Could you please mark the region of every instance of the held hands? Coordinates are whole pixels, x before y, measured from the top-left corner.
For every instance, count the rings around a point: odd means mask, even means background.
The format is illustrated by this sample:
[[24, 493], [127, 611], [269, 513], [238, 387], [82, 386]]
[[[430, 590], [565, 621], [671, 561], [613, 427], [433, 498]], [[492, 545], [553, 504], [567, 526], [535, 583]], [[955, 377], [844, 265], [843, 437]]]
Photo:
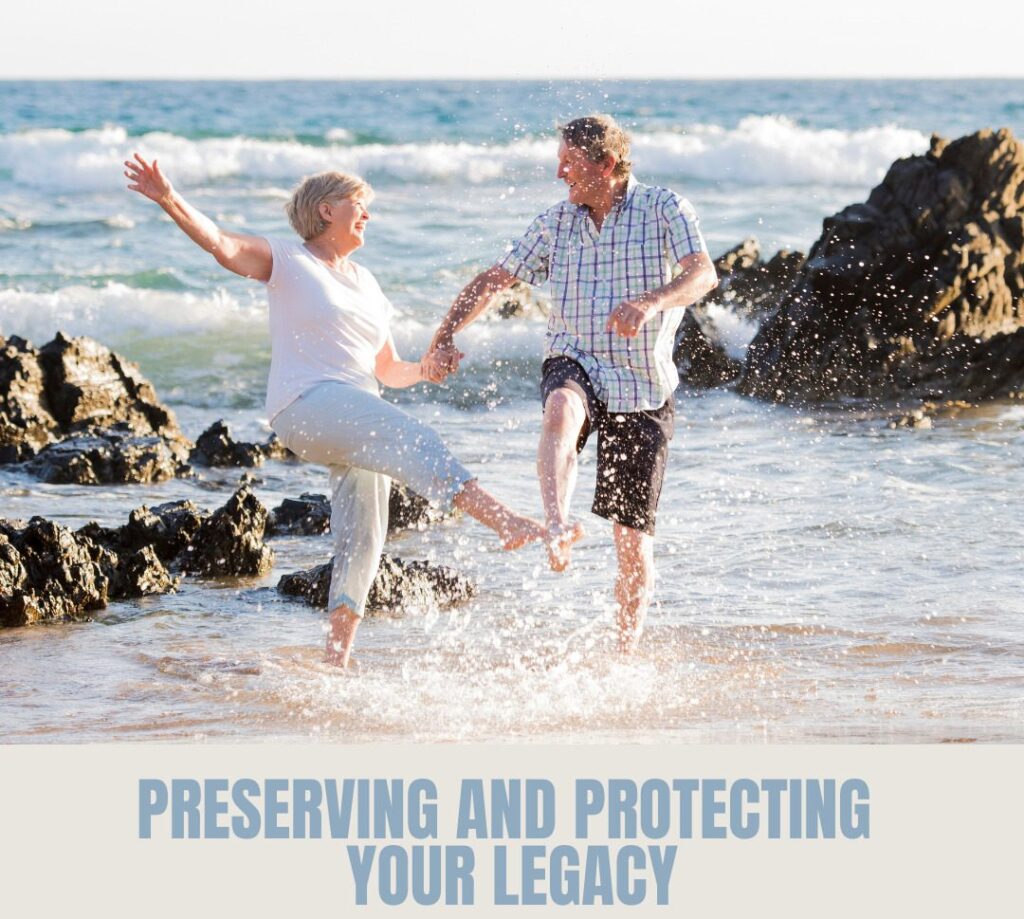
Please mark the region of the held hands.
[[637, 335], [642, 327], [656, 311], [656, 304], [648, 301], [638, 300], [627, 300], [619, 304], [612, 312], [606, 324], [606, 331], [615, 333], [622, 337], [631, 338]]
[[453, 346], [432, 345], [430, 350], [422, 357], [420, 364], [422, 373], [425, 380], [434, 383], [441, 383], [451, 374], [457, 371], [461, 360], [465, 355]]
[[151, 164], [136, 152], [134, 156], [134, 161], [130, 160], [123, 162], [126, 168], [124, 174], [130, 181], [128, 188], [158, 203], [167, 198], [173, 191], [172, 185], [159, 168], [157, 160], [153, 160]]

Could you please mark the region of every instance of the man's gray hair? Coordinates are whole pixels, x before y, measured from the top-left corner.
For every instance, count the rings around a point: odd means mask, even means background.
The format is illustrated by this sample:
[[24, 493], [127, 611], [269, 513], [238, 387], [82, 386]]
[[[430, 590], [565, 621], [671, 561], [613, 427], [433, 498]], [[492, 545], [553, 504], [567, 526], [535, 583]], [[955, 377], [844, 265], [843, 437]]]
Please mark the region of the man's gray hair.
[[630, 152], [630, 137], [609, 114], [597, 114], [575, 119], [559, 127], [563, 139], [567, 145], [582, 150], [591, 162], [601, 163], [610, 155], [616, 159], [615, 175], [621, 177], [630, 175], [632, 163], [629, 158]]

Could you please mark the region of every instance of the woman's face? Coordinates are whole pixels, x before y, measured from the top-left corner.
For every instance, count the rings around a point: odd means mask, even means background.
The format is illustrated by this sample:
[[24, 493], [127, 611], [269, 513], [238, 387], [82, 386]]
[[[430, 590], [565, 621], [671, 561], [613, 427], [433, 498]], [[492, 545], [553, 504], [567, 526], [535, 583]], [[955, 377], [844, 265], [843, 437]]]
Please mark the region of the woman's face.
[[354, 249], [363, 245], [366, 222], [371, 218], [364, 195], [358, 194], [321, 205], [321, 213], [330, 225], [328, 232], [336, 241]]

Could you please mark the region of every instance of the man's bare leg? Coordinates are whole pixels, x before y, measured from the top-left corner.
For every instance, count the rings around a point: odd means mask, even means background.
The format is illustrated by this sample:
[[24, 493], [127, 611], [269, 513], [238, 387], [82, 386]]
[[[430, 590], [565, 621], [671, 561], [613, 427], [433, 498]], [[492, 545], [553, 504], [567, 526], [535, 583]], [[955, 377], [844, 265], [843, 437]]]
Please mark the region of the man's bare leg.
[[586, 417], [584, 404], [580, 395], [571, 388], [564, 387], [552, 391], [544, 404], [543, 425], [538, 451], [537, 465], [543, 505], [549, 533], [548, 546], [550, 564], [553, 570], [562, 571], [569, 565], [571, 545], [584, 536], [581, 523], [570, 524], [568, 511], [577, 476], [577, 461], [576, 444]]
[[354, 638], [361, 619], [349, 606], [342, 604], [334, 609], [330, 615], [325, 657], [326, 662], [337, 666], [343, 669], [348, 667]]
[[643, 532], [615, 523], [613, 527], [618, 563], [615, 592], [619, 607], [617, 616], [619, 632], [619, 650], [624, 653], [631, 653], [638, 647], [654, 585], [653, 538]]
[[546, 531], [538, 521], [517, 514], [481, 487], [476, 480], [470, 480], [464, 484], [453, 500], [454, 505], [497, 533], [505, 549], [509, 550], [516, 549], [530, 542], [546, 539]]

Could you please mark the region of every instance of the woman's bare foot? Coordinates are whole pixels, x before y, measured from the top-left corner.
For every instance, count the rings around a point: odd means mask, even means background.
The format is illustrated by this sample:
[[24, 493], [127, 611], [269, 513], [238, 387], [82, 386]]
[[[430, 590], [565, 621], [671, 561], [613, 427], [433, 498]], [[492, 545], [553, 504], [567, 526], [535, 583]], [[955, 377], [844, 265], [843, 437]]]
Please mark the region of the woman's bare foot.
[[356, 631], [362, 619], [351, 608], [343, 604], [334, 609], [329, 617], [328, 632], [325, 651], [325, 662], [345, 670], [350, 665], [350, 657]]
[[515, 550], [531, 542], [547, 539], [547, 532], [541, 523], [535, 520], [515, 514], [508, 514], [506, 518], [498, 525], [497, 532], [505, 550]]
[[571, 547], [584, 536], [584, 530], [582, 524], [578, 521], [572, 524], [554, 525], [547, 530], [545, 537], [551, 569], [558, 572], [564, 571], [568, 567], [571, 557]]

